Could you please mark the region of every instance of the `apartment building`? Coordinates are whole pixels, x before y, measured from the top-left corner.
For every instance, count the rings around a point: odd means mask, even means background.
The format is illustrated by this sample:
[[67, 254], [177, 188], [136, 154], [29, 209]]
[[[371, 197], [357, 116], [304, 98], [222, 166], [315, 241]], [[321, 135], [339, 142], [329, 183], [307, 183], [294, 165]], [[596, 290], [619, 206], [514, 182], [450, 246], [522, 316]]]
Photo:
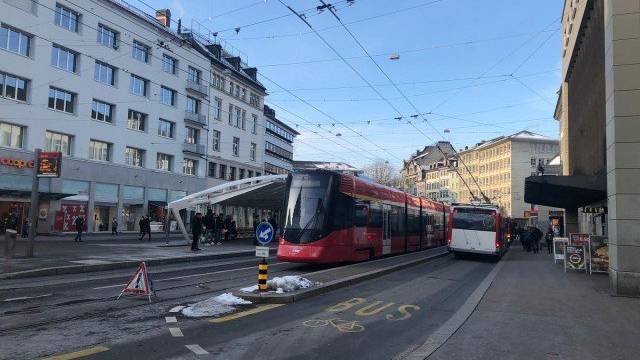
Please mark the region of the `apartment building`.
[[[537, 213], [538, 227], [546, 229], [550, 208], [528, 204], [524, 200], [524, 185], [526, 177], [537, 174], [541, 170], [548, 174], [559, 173], [559, 167], [549, 164], [559, 153], [559, 144], [558, 140], [527, 131], [521, 131], [508, 136], [502, 136], [486, 141], [481, 142], [470, 148], [466, 148], [458, 153], [459, 162], [458, 167], [462, 180], [458, 182], [458, 202], [469, 202], [475, 200], [483, 200], [478, 188], [494, 203], [498, 204], [505, 215], [516, 218], [526, 218]], [[471, 190], [467, 189], [464, 182], [468, 184]]]
[[264, 136], [263, 107], [265, 87], [256, 80], [257, 71], [218, 45], [204, 42], [188, 29], [175, 24], [168, 10], [158, 10], [154, 17], [122, 0], [7, 0], [2, 2], [0, 18], [0, 218], [14, 211], [22, 220], [28, 213], [32, 167], [11, 165], [29, 163], [35, 148], [63, 152], [62, 176], [57, 179], [41, 179], [38, 232], [70, 231], [76, 215], [85, 216], [89, 232], [107, 231], [112, 218], [118, 219], [121, 230], [136, 231], [140, 215], [151, 215], [154, 229], [161, 229], [165, 217], [164, 206], [171, 201], [220, 182], [260, 175], [264, 172]]
[[425, 189], [422, 196], [424, 196], [435, 201], [451, 204], [457, 201], [458, 186], [457, 161], [455, 157], [447, 158], [443, 157], [435, 162], [427, 165], [428, 169], [423, 171], [425, 172], [423, 184], [418, 185], [418, 189]]
[[276, 118], [275, 110], [266, 105], [264, 107], [265, 135], [265, 155], [264, 164], [265, 174], [287, 174], [293, 171], [293, 142], [295, 138], [299, 133], [285, 123]]
[[426, 172], [445, 157], [448, 158], [454, 156], [455, 150], [449, 142], [440, 140], [437, 144], [426, 146], [421, 150], [417, 150], [409, 159], [403, 162], [403, 167], [400, 172], [400, 185], [403, 191], [420, 196], [427, 196], [428, 191], [426, 185]]

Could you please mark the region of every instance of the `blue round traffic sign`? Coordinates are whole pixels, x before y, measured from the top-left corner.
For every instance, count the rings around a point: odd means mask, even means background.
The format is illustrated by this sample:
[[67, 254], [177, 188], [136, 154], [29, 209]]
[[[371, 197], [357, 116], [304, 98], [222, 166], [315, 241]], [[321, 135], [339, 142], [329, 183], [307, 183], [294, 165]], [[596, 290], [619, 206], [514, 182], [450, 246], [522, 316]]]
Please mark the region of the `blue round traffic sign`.
[[273, 240], [274, 236], [274, 230], [271, 224], [267, 222], [262, 222], [257, 226], [256, 230], [256, 234], [257, 241], [263, 245], [265, 245], [269, 243]]

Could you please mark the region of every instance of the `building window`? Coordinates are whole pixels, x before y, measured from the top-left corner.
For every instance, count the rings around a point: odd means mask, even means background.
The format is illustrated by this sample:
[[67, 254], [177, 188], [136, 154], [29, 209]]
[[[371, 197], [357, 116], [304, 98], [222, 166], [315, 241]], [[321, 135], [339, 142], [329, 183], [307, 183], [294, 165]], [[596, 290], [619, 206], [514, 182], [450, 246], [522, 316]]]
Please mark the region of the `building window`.
[[118, 40], [118, 32], [115, 31], [99, 23], [97, 31], [97, 42], [105, 46], [115, 49], [119, 48], [118, 47], [117, 38]]
[[215, 178], [216, 176], [216, 167], [217, 167], [216, 163], [212, 162], [209, 162], [208, 165], [208, 177]]
[[61, 152], [65, 155], [71, 155], [71, 136], [64, 134], [48, 131], [46, 131], [45, 140], [45, 151], [57, 152]]
[[253, 107], [259, 108], [260, 106], [260, 96], [255, 94], [252, 92], [251, 91], [249, 101], [250, 105], [255, 106]]
[[245, 169], [239, 169], [239, 179], [244, 179], [245, 177]]
[[160, 97], [161, 99], [161, 103], [167, 105], [171, 106], [175, 106], [175, 102], [176, 92], [173, 90], [165, 87], [161, 87]]
[[229, 125], [233, 125], [233, 115], [234, 113], [233, 108], [234, 108], [232, 104], [229, 104], [228, 119], [228, 121]]
[[174, 132], [175, 124], [172, 122], [163, 119], [159, 119], [158, 135], [163, 137], [170, 138], [174, 139]]
[[248, 178], [252, 178], [253, 176], [253, 172], [252, 170], [248, 170], [247, 172], [247, 176]]
[[189, 113], [199, 114], [200, 106], [200, 102], [197, 100], [191, 97], [187, 97], [186, 106], [186, 111], [191, 112]]
[[261, 175], [261, 173], [260, 172], [256, 172], [256, 177], [262, 176]]
[[241, 94], [240, 96], [243, 101], [246, 101], [246, 92], [247, 94], [246, 88], [242, 88], [241, 90]]
[[29, 56], [30, 52], [30, 47], [31, 37], [20, 31], [13, 28], [11, 28], [4, 24], [0, 25], [0, 48], [4, 49], [11, 52], [25, 56]]
[[131, 166], [140, 167], [144, 167], [144, 157], [145, 151], [141, 149], [130, 147], [126, 147], [125, 152], [125, 164]]
[[294, 135], [280, 126], [277, 125], [267, 120], [266, 125], [266, 130], [271, 133], [271, 134], [276, 135], [285, 140], [289, 142], [293, 142]]
[[115, 83], [115, 76], [114, 78], [115, 69], [109, 65], [98, 61], [97, 60], [95, 64], [94, 75], [94, 80], [104, 84], [113, 86]]
[[241, 126], [241, 115], [242, 109], [235, 107], [234, 118], [234, 125], [236, 128], [240, 128]]
[[220, 131], [216, 130], [212, 130], [213, 135], [212, 142], [212, 150], [215, 151], [220, 151]]
[[229, 180], [232, 181], [236, 180], [236, 168], [234, 167], [230, 167], [229, 176]]
[[191, 175], [193, 176], [197, 175], [197, 168], [198, 162], [197, 160], [189, 159], [183, 159], [183, 174], [187, 175]]
[[242, 112], [241, 123], [241, 127], [244, 131], [246, 128], [246, 112], [243, 108]]
[[254, 114], [252, 114], [252, 131], [251, 129], [252, 134], [257, 134], [257, 130], [258, 116]]
[[111, 144], [109, 143], [96, 140], [90, 140], [89, 159], [94, 160], [107, 162], [111, 161]]
[[237, 83], [235, 86], [235, 89], [234, 96], [238, 98], [240, 97], [240, 87]]
[[217, 120], [221, 121], [221, 114], [222, 100], [219, 98], [215, 97], [214, 100], [213, 105], [213, 109], [214, 119]]
[[188, 67], [187, 80], [195, 83], [198, 84], [200, 83], [200, 71], [190, 66]]
[[221, 179], [225, 179], [226, 175], [226, 165], [220, 164], [218, 175], [218, 178]]
[[251, 143], [250, 152], [250, 160], [255, 161], [256, 159], [256, 145], [255, 143]]
[[224, 77], [215, 73], [213, 73], [212, 85], [217, 88], [224, 91]]
[[239, 153], [240, 139], [237, 137], [233, 137], [233, 155], [237, 157], [238, 155], [239, 157]]
[[110, 104], [94, 99], [92, 103], [92, 107], [91, 118], [95, 120], [105, 122], [112, 123], [112, 119], [113, 109], [114, 105]]
[[265, 172], [265, 174], [270, 174], [279, 175], [288, 174], [289, 172], [287, 169], [265, 162], [264, 166]]
[[535, 167], [537, 163], [536, 160], [536, 158], [531, 158], [531, 163], [530, 161], [531, 167]]
[[146, 131], [147, 115], [143, 113], [130, 109], [128, 111], [127, 128], [134, 130], [142, 131]]
[[0, 73], [0, 97], [21, 101], [27, 101], [27, 80], [22, 78], [1, 72]]
[[198, 144], [199, 142], [199, 130], [191, 127], [186, 127], [186, 130], [185, 143], [192, 144]]
[[75, 94], [61, 89], [50, 87], [49, 94], [48, 107], [52, 109], [70, 113], [74, 113]]
[[23, 127], [18, 125], [0, 122], [0, 146], [15, 148], [19, 149], [23, 147]]
[[173, 58], [163, 53], [162, 66], [163, 71], [172, 74], [176, 75], [176, 59]]
[[51, 65], [55, 67], [66, 71], [76, 73], [77, 54], [70, 50], [54, 44], [52, 47], [51, 61]]
[[78, 21], [79, 15], [78, 13], [63, 6], [59, 4], [56, 4], [54, 19], [54, 23], [59, 26], [63, 28], [73, 32], [77, 32], [78, 28]]
[[148, 81], [145, 79], [138, 76], [132, 74], [130, 80], [130, 92], [135, 95], [142, 96], [147, 96], [147, 85]]
[[234, 91], [234, 85], [233, 81], [229, 81], [230, 86], [229, 89], [229, 94], [232, 95], [233, 95]]
[[165, 154], [161, 153], [157, 153], [157, 158], [156, 169], [164, 171], [172, 171], [173, 157], [172, 155]]
[[147, 63], [149, 62], [149, 56], [150, 48], [147, 46], [139, 42], [134, 40], [133, 42], [132, 49], [132, 56], [133, 58], [142, 62]]
[[290, 151], [284, 149], [276, 145], [266, 141], [265, 146], [265, 153], [272, 155], [286, 161], [292, 161], [293, 155]]

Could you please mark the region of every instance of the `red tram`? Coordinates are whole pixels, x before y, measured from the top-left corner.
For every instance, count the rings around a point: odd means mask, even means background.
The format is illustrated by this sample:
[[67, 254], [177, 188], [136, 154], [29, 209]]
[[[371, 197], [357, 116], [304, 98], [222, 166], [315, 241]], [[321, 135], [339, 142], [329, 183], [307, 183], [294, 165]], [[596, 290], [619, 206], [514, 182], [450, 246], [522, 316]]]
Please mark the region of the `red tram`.
[[410, 195], [399, 190], [374, 183], [359, 177], [322, 170], [295, 172], [288, 177], [284, 207], [284, 230], [279, 240], [278, 259], [282, 261], [312, 263], [328, 263], [355, 262], [389, 254], [396, 254], [445, 245], [449, 212], [449, 208], [441, 203]]

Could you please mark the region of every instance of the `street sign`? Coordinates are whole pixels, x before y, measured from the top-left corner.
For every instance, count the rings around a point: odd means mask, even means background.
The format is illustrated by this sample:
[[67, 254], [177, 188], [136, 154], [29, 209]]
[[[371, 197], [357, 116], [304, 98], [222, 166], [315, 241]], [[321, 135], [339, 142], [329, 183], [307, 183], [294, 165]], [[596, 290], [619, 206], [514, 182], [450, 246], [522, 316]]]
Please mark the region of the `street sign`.
[[60, 177], [60, 173], [62, 158], [62, 152], [40, 152], [37, 163], [37, 177]]
[[256, 246], [255, 249], [256, 251], [255, 256], [265, 258], [269, 256], [269, 247], [263, 246]]
[[262, 222], [257, 226], [256, 230], [256, 234], [255, 234], [258, 242], [263, 245], [267, 245], [268, 244], [273, 240], [274, 236], [274, 230], [272, 226], [267, 222]]
[[129, 280], [122, 290], [120, 294], [116, 300], [118, 300], [121, 296], [125, 294], [144, 295], [148, 297], [151, 303], [151, 296], [155, 294], [152, 281], [145, 262], [142, 262], [137, 269], [135, 273], [131, 276]]

